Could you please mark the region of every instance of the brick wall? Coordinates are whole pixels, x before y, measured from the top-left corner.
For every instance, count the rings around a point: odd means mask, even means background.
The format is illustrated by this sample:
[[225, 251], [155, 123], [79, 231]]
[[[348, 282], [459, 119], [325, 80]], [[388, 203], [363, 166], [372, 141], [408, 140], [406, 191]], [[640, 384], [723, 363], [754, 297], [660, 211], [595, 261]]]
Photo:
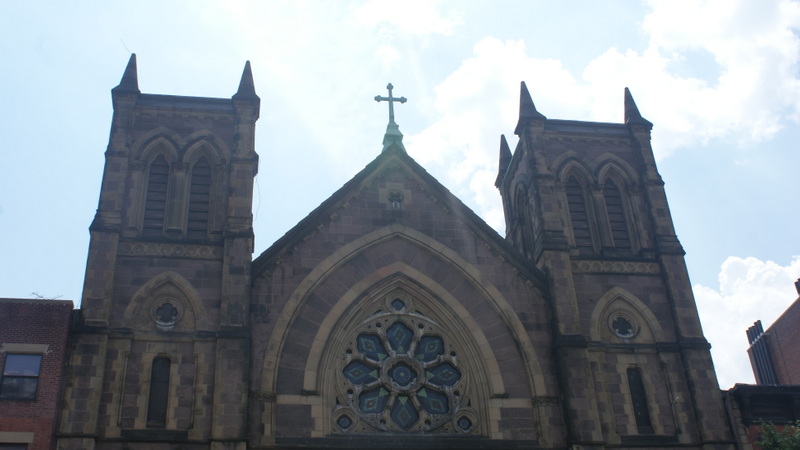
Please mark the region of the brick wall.
[[15, 353], [41, 354], [42, 358], [35, 400], [0, 400], [0, 443], [28, 443], [28, 450], [44, 450], [52, 448], [52, 439], [61, 386], [70, 321], [73, 305], [72, 301], [47, 300], [0, 299], [0, 375], [3, 371], [7, 355]]
[[800, 297], [766, 330], [775, 369], [779, 384], [788, 385], [800, 385], [800, 324]]

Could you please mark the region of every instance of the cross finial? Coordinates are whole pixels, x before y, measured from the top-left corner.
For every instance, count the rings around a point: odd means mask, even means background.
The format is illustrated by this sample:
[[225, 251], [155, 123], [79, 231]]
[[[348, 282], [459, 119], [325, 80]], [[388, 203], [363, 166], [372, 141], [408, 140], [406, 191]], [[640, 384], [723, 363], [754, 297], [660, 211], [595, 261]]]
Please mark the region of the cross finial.
[[389, 93], [388, 97], [383, 97], [379, 95], [375, 96], [374, 98], [376, 102], [385, 101], [389, 101], [389, 118], [390, 124], [395, 124], [394, 116], [394, 112], [393, 103], [396, 102], [404, 103], [408, 100], [404, 97], [393, 97], [392, 92], [393, 86], [390, 82], [387, 87]]

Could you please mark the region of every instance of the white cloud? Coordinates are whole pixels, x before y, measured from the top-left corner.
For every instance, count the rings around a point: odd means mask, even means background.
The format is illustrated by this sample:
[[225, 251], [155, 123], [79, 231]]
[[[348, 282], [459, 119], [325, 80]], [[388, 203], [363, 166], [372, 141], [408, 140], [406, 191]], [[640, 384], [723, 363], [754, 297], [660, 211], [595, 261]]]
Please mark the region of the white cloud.
[[427, 0], [407, 0], [395, 2], [388, 2], [384, 0], [371, 0], [361, 5], [354, 10], [351, 16], [353, 23], [364, 26], [378, 27], [381, 33], [393, 35], [394, 34], [426, 35], [435, 34], [450, 36], [461, 23], [461, 17], [452, 13], [447, 16], [442, 15], [438, 7], [439, 2]]
[[730, 257], [722, 264], [717, 288], [708, 287], [698, 284], [693, 287], [698, 308], [703, 325], [705, 335], [712, 345], [712, 352], [721, 388], [726, 389], [737, 383], [755, 383], [746, 351], [748, 344], [745, 332], [756, 320], [761, 320], [765, 330], [798, 297], [793, 284], [800, 275], [800, 256], [796, 256], [786, 267], [771, 261], [764, 261], [751, 257], [746, 258]]

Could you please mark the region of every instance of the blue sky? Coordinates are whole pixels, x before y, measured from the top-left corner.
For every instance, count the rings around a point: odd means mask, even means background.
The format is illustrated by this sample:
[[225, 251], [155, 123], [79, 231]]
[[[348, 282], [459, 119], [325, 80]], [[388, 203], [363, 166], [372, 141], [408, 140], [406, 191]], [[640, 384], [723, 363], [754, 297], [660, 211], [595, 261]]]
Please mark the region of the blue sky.
[[97, 201], [111, 117], [110, 89], [118, 84], [130, 52], [138, 54], [140, 90], [146, 93], [222, 97], [234, 94], [245, 61], [250, 59], [262, 105], [255, 146], [261, 158], [255, 201], [256, 254], [260, 253], [378, 154], [387, 118], [386, 106], [372, 100], [390, 81], [409, 101], [395, 110], [409, 153], [502, 234], [502, 211], [494, 183], [499, 135], [505, 133], [513, 149], [520, 80], [526, 80], [539, 111], [550, 118], [622, 122], [624, 86], [630, 87], [642, 114], [654, 124], [653, 143], [691, 275], [706, 334], [712, 345], [722, 387], [753, 380], [746, 354], [745, 328], [759, 318], [768, 326], [797, 296], [792, 282], [800, 276], [800, 239], [797, 234], [800, 155], [799, 3], [778, 0], [663, 2], [433, 1], [93, 2], [34, 2], [9, 0], [0, 3], [0, 202], [0, 296], [80, 298], [90, 225]]

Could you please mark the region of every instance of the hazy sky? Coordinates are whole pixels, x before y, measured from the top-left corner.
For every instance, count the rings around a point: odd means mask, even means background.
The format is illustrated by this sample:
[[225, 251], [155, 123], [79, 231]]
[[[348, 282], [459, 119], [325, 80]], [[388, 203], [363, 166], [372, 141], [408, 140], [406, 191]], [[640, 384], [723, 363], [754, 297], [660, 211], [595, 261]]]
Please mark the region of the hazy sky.
[[539, 111], [549, 118], [617, 122], [623, 121], [623, 88], [629, 86], [644, 117], [654, 123], [653, 144], [694, 285], [696, 297], [723, 388], [753, 379], [746, 353], [745, 328], [759, 318], [768, 326], [797, 296], [792, 282], [800, 276], [799, 197], [800, 187], [800, 64], [800, 3], [788, 1], [749, 0], [635, 2], [631, 1], [272, 1], [245, 2], [161, 1], [32, 2], [3, 0], [0, 9], [0, 297], [28, 297], [38, 295], [79, 301], [91, 222], [96, 206], [112, 112], [110, 90], [118, 84], [131, 51], [137, 53], [140, 90], [149, 93], [229, 98], [236, 90], [245, 61], [250, 60], [262, 106], [255, 145], [261, 159], [255, 199], [256, 256], [379, 154], [388, 108], [372, 100], [390, 81], [409, 102], [395, 109], [409, 154], [502, 234], [504, 229], [500, 199], [494, 187], [500, 133], [514, 146], [520, 80], [526, 81]]

